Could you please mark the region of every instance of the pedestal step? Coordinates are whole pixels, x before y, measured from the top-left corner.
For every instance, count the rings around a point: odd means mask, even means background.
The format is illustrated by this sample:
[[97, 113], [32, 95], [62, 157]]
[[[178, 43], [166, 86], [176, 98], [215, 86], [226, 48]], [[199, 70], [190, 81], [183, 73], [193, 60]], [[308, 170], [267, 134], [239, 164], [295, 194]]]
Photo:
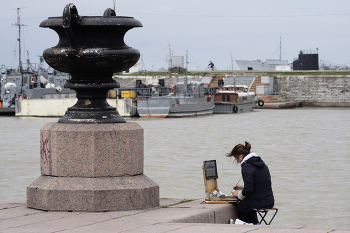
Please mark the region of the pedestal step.
[[144, 209], [159, 206], [159, 186], [145, 175], [139, 175], [135, 176], [111, 177], [88, 178], [84, 177], [63, 177], [41, 176], [27, 187], [27, 206], [31, 208], [54, 211], [98, 211], [119, 210], [117, 211], [127, 210]]

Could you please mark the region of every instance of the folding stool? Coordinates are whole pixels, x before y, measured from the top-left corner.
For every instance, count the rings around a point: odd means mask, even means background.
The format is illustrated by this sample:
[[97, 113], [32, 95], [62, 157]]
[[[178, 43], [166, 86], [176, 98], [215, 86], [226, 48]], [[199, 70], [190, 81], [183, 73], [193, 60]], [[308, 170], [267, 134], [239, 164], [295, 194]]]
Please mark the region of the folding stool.
[[[258, 219], [258, 221], [260, 225], [263, 221], [266, 225], [270, 225], [278, 211], [278, 208], [273, 208], [269, 209], [252, 209], [255, 211], [260, 215], [261, 219], [260, 222]], [[275, 212], [270, 221], [269, 222], [268, 224], [265, 220], [265, 218], [266, 216], [269, 211], [275, 211]]]

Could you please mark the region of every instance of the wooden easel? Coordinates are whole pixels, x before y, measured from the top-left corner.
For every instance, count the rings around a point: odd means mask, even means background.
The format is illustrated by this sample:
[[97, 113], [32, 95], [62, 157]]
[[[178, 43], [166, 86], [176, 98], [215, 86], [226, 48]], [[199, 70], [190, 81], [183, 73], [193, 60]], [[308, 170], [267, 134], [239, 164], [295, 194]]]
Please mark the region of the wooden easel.
[[229, 203], [233, 201], [237, 201], [238, 200], [237, 197], [230, 196], [222, 197], [216, 196], [218, 197], [213, 196], [213, 192], [216, 191], [218, 191], [217, 176], [214, 178], [207, 179], [207, 178], [205, 166], [203, 163], [202, 167], [203, 171], [204, 183], [206, 195], [207, 196], [205, 202], [205, 203], [210, 204], [216, 204]]

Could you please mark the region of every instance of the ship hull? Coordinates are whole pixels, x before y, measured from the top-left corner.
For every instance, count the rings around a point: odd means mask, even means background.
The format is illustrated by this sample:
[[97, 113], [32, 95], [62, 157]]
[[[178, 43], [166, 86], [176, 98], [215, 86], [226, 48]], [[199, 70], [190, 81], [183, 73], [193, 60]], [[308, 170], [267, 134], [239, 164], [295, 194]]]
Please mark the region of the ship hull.
[[164, 97], [154, 97], [144, 100], [137, 100], [137, 108], [139, 116], [143, 118], [154, 118], [177, 117], [186, 117], [206, 115], [212, 114], [214, 110], [214, 103], [213, 99], [209, 97], [199, 98], [186, 98]]

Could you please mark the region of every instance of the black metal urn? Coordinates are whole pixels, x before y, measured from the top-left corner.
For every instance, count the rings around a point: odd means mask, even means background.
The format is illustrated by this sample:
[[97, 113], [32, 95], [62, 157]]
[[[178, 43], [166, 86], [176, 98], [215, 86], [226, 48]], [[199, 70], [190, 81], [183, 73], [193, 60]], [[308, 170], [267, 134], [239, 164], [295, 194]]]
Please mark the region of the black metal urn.
[[40, 27], [53, 29], [59, 36], [59, 42], [55, 47], [49, 48], [44, 51], [43, 56], [48, 65], [59, 71], [71, 74], [71, 79], [65, 83], [65, 87], [75, 90], [77, 95], [78, 100], [76, 104], [68, 109], [63, 117], [59, 119], [58, 123], [121, 123], [126, 122], [124, 118], [120, 116], [116, 109], [108, 104], [106, 100], [109, 90], [120, 87], [118, 83], [112, 78], [113, 73], [127, 70], [137, 62], [140, 56], [139, 51], [128, 46], [124, 42], [124, 36], [127, 31], [135, 27], [142, 27], [141, 23], [132, 17], [116, 16], [115, 11], [109, 8], [104, 12], [103, 16], [80, 16], [74, 4], [70, 3], [63, 9], [63, 17], [51, 17], [41, 22]]

